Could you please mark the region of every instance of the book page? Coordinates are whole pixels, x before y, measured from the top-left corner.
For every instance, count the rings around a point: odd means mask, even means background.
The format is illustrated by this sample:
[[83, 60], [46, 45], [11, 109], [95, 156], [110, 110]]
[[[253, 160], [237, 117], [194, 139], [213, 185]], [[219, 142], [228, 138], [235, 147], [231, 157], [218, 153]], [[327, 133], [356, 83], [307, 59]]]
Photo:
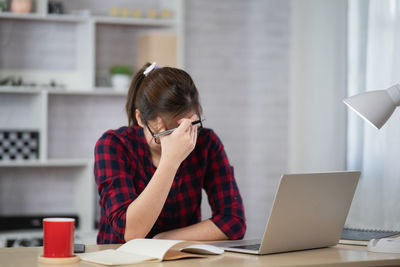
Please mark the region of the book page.
[[164, 256], [163, 260], [167, 261], [180, 259], [187, 258], [203, 258], [207, 257], [205, 255], [195, 254], [184, 252], [181, 251], [174, 248], [169, 249], [167, 252]]
[[201, 258], [205, 257], [205, 256], [197, 254], [194, 254], [186, 252], [182, 252], [181, 250], [192, 244], [197, 244], [197, 242], [191, 241], [182, 241], [176, 244], [167, 251], [163, 258], [163, 260], [173, 260], [185, 258]]
[[79, 255], [82, 260], [94, 263], [106, 265], [122, 265], [138, 263], [148, 261], [160, 261], [160, 259], [153, 257], [117, 251], [117, 250], [110, 249], [108, 250], [104, 250], [95, 252], [80, 254]]
[[117, 251], [127, 253], [141, 255], [146, 256], [150, 258], [158, 258], [160, 261], [163, 260], [165, 253], [172, 247], [178, 243], [183, 242], [179, 240], [173, 240], [151, 239], [134, 239], [129, 241], [117, 249]]

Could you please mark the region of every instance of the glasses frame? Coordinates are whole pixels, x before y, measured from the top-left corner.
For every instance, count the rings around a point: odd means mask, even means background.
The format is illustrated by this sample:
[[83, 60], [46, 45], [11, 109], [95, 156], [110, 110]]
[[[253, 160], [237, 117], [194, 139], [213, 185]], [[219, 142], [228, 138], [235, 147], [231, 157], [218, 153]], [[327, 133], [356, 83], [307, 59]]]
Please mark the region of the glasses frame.
[[[147, 121], [146, 124], [146, 126], [153, 138], [156, 144], [161, 144], [159, 138], [159, 137], [167, 135], [171, 133], [177, 129], [177, 127], [175, 128], [170, 129], [154, 134], [153, 132], [148, 125]], [[206, 119], [201, 119], [200, 115], [199, 118], [199, 119], [195, 121], [191, 122], [192, 127], [193, 126], [199, 124], [200, 124], [199, 129], [203, 128], [203, 124], [201, 123]]]

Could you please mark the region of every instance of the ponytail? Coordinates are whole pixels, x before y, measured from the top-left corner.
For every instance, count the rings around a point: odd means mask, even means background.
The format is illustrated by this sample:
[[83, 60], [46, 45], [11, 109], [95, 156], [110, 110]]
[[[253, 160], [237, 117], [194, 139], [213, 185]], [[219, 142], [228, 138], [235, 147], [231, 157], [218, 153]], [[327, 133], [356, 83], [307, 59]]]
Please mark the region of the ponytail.
[[138, 108], [136, 104], [136, 100], [137, 98], [138, 92], [141, 88], [142, 83], [145, 77], [146, 77], [143, 73], [145, 69], [149, 66], [150, 66], [150, 63], [146, 63], [136, 74], [132, 80], [131, 83], [127, 96], [127, 100], [126, 105], [125, 107], [128, 119], [128, 125], [131, 126], [137, 126], [138, 124], [135, 113], [136, 109]]

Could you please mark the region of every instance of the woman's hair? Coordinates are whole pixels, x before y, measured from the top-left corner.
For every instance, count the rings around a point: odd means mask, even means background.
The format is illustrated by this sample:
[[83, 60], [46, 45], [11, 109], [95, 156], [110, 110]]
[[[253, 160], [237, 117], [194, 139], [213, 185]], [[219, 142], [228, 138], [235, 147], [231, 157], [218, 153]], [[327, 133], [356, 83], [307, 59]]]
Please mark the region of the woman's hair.
[[200, 103], [198, 91], [190, 75], [184, 71], [180, 69], [169, 67], [154, 68], [145, 76], [143, 73], [151, 63], [146, 63], [136, 74], [132, 80], [127, 96], [126, 111], [128, 118], [128, 122], [129, 126], [138, 125], [135, 114], [136, 109], [140, 110], [141, 118], [144, 124], [158, 116], [163, 117], [167, 116], [172, 118], [179, 115], [191, 112], [196, 112], [200, 117], [202, 110]]

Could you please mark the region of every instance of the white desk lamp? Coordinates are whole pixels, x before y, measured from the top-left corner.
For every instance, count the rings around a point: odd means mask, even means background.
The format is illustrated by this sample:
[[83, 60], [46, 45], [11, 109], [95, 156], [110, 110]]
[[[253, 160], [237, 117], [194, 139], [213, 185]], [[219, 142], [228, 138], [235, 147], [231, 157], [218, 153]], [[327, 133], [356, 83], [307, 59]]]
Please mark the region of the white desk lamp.
[[385, 90], [371, 91], [352, 96], [343, 100], [343, 102], [364, 119], [375, 127], [375, 128], [380, 129], [386, 122], [392, 114], [397, 106], [400, 106], [400, 85], [397, 84]]
[[[396, 107], [400, 106], [400, 85], [397, 84], [385, 90], [373, 91], [366, 92], [356, 95], [355, 95], [343, 100], [343, 102], [365, 120], [378, 129], [382, 127], [390, 117], [396, 108]], [[368, 245], [368, 250], [372, 252], [397, 253], [400, 253], [400, 238], [383, 238], [379, 239], [372, 239]]]

